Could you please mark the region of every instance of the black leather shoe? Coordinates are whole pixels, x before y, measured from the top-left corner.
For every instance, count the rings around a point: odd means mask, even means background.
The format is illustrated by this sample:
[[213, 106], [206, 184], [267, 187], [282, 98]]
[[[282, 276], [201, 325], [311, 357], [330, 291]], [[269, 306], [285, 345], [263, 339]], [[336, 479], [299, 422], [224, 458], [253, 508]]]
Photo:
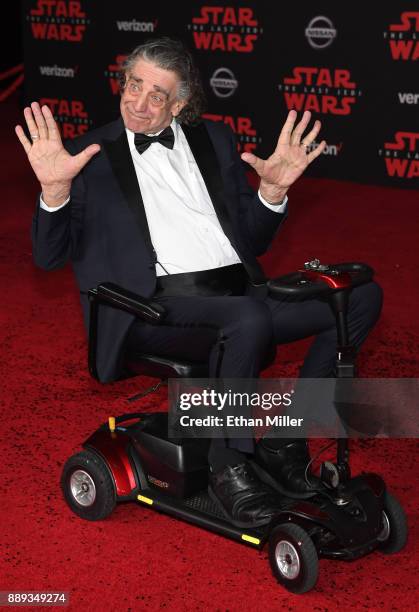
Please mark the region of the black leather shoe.
[[[277, 490], [284, 494], [291, 493], [303, 494], [305, 497], [316, 493], [321, 487], [321, 481], [307, 469], [310, 459], [307, 441], [303, 439], [291, 442], [278, 449], [269, 446], [269, 439], [262, 439], [256, 446], [254, 458], [255, 464], [255, 469], [259, 477]], [[264, 474], [258, 470], [258, 466], [262, 468], [268, 478], [264, 477]]]
[[230, 522], [239, 527], [255, 527], [268, 524], [274, 516], [281, 511], [281, 502], [277, 494], [259, 480], [250, 464], [244, 462], [237, 465], [225, 467], [215, 473], [210, 472], [208, 492], [211, 498]]

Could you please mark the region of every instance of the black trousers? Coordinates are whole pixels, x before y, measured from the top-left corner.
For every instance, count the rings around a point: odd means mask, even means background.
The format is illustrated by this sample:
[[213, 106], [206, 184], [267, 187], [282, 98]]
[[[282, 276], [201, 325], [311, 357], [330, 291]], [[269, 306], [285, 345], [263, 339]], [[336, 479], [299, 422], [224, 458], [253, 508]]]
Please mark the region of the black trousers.
[[[209, 377], [215, 377], [219, 366], [218, 375], [223, 378], [258, 378], [265, 356], [273, 343], [279, 345], [312, 336], [314, 338], [300, 371], [300, 376], [308, 378], [327, 377], [332, 374], [335, 362], [337, 340], [335, 318], [329, 304], [319, 300], [294, 301], [280, 300], [266, 295], [266, 290], [252, 292], [251, 288], [245, 296], [199, 296], [153, 297], [165, 307], [167, 314], [163, 324], [157, 326], [138, 321], [133, 324], [128, 337], [128, 344], [157, 355], [182, 358], [193, 361], [204, 361], [209, 358]], [[349, 301], [348, 324], [350, 341], [358, 350], [379, 317], [382, 304], [382, 290], [374, 281], [351, 290]], [[229, 441], [229, 446], [251, 453], [253, 444], [250, 440], [235, 440]], [[223, 338], [223, 355], [219, 364], [220, 342]]]

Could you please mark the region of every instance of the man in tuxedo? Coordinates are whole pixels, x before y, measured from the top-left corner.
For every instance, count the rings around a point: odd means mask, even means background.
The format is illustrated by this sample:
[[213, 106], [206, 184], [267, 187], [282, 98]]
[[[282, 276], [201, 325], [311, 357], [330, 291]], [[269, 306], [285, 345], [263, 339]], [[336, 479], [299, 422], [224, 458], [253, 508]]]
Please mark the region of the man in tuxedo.
[[[265, 252], [287, 214], [287, 190], [325, 148], [325, 142], [310, 150], [321, 129], [319, 120], [309, 129], [310, 113], [306, 111], [298, 122], [295, 110], [289, 113], [272, 155], [266, 161], [250, 153], [238, 154], [234, 136], [225, 125], [199, 120], [202, 109], [202, 86], [191, 55], [179, 41], [165, 38], [150, 41], [134, 49], [124, 64], [121, 82], [121, 118], [62, 146], [59, 130], [48, 107], [33, 103], [23, 111], [30, 138], [19, 125], [15, 128], [42, 189], [33, 224], [34, 261], [45, 269], [57, 268], [71, 260], [80, 288], [85, 320], [88, 325], [87, 290], [106, 280], [162, 303], [166, 311], [163, 325], [155, 326], [137, 320], [130, 314], [104, 307], [100, 310], [97, 358], [98, 375], [103, 382], [118, 379], [126, 346], [139, 346], [145, 352], [199, 361], [209, 358], [210, 376], [228, 378], [257, 378], [270, 346], [316, 335], [300, 374], [308, 378], [332, 375], [336, 344], [335, 319], [327, 304], [314, 300], [293, 303], [269, 298], [257, 257]], [[259, 481], [246, 458], [253, 450], [253, 440], [212, 441], [209, 455], [211, 494], [231, 521], [239, 525], [263, 525], [278, 511], [279, 499]], [[307, 485], [303, 476], [309, 457], [305, 440], [262, 440], [263, 452], [258, 455], [266, 470], [288, 487], [304, 492]], [[382, 294], [375, 283], [354, 289], [350, 297], [349, 326], [352, 341], [358, 348], [379, 316]], [[254, 168], [261, 180], [257, 194], [248, 186], [242, 160]]]

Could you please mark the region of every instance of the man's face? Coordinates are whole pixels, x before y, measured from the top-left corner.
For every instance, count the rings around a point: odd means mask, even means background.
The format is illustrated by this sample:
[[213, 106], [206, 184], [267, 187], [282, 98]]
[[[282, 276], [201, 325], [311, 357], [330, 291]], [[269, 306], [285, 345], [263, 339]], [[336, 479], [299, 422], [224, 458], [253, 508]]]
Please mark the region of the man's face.
[[177, 96], [179, 80], [176, 73], [160, 68], [153, 63], [139, 59], [130, 72], [126, 76], [126, 84], [121, 96], [120, 108], [125, 127], [136, 133], [152, 134], [160, 131], [170, 125], [173, 117], [178, 115], [187, 102], [177, 100]]

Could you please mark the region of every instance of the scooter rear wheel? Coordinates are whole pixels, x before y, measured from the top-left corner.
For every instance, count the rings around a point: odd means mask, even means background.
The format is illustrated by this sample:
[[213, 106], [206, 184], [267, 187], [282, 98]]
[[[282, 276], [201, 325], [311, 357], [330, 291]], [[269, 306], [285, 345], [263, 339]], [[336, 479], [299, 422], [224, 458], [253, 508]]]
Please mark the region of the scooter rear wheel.
[[288, 523], [279, 525], [272, 531], [269, 541], [269, 558], [272, 571], [279, 583], [289, 591], [298, 594], [304, 593], [312, 589], [317, 582], [318, 574], [318, 557], [316, 549], [311, 539], [305, 530], [298, 525]]
[[386, 492], [383, 514], [383, 528], [379, 537], [380, 542], [379, 546], [379, 550], [386, 554], [391, 554], [399, 552], [406, 545], [408, 530], [406, 516], [404, 511], [398, 500], [390, 493]]
[[114, 485], [107, 466], [102, 458], [91, 451], [83, 451], [69, 458], [64, 466], [61, 479], [61, 486], [65, 499], [71, 510], [81, 518], [92, 521], [101, 520], [110, 515], [116, 504]]

